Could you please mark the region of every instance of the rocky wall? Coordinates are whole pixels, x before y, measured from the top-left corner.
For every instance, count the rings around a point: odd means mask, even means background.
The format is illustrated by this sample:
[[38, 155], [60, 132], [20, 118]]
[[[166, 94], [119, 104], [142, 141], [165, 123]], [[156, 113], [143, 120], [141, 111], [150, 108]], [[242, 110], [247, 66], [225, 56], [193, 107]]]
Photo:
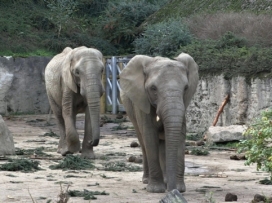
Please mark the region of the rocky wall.
[[45, 89], [44, 78], [44, 69], [51, 58], [43, 57], [16, 58], [10, 57], [0, 57], [0, 114], [4, 115], [12, 113], [14, 114], [41, 113], [47, 113], [49, 110], [49, 105]]
[[211, 126], [216, 116], [218, 110], [225, 98], [227, 94], [230, 94], [230, 99], [224, 108], [224, 110], [215, 126], [244, 125], [249, 124], [262, 111], [272, 106], [272, 78], [265, 77], [252, 79], [250, 82], [246, 82], [245, 78], [240, 76], [232, 78], [231, 80], [225, 80], [222, 74], [218, 76], [207, 76], [200, 78], [197, 91], [187, 111], [187, 131], [199, 133], [204, 132]]

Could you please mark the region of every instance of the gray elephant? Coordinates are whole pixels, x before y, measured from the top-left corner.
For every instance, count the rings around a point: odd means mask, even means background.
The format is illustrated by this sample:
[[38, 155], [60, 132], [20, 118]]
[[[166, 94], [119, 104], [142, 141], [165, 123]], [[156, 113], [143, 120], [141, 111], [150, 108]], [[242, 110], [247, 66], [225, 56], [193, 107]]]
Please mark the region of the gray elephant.
[[79, 136], [76, 129], [76, 115], [79, 113], [85, 113], [85, 119], [84, 138], [82, 144], [81, 156], [88, 158], [94, 158], [93, 146], [97, 146], [99, 142], [100, 132], [100, 98], [104, 91], [101, 81], [102, 73], [104, 69], [104, 64], [102, 60], [102, 53], [96, 49], [84, 47], [80, 47], [73, 49], [68, 47], [63, 50], [63, 52], [55, 56], [47, 65], [45, 71], [45, 79], [46, 89], [50, 105], [57, 120], [60, 133], [60, 138], [58, 148], [58, 152], [64, 155], [71, 153], [77, 153], [80, 149], [80, 143]]
[[177, 189], [183, 193], [186, 189], [184, 182], [184, 174], [185, 164], [184, 160], [185, 148], [186, 124], [185, 116], [186, 110], [196, 90], [198, 82], [198, 66], [192, 57], [186, 53], [182, 53], [173, 60], [162, 57], [151, 57], [143, 55], [137, 55], [132, 58], [120, 75], [121, 97], [128, 116], [133, 124], [139, 141], [142, 147], [144, 172], [143, 175], [143, 183], [148, 183], [147, 188], [147, 192], [165, 192], [166, 187], [169, 192], [173, 189]]

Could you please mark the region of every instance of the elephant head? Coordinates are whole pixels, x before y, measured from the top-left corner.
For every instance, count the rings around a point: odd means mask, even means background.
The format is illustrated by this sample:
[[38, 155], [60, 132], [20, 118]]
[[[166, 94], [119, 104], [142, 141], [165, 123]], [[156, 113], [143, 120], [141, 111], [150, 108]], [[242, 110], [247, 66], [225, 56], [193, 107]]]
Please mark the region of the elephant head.
[[151, 108], [154, 108], [157, 115], [162, 123], [164, 128], [166, 149], [166, 169], [167, 187], [168, 191], [176, 188], [177, 160], [178, 148], [182, 140], [182, 127], [185, 122], [185, 112], [193, 95], [195, 93], [198, 81], [198, 66], [190, 55], [182, 53], [173, 60], [162, 57], [151, 57], [142, 55], [138, 55], [133, 58], [122, 72], [120, 76], [120, 82], [122, 91], [126, 94], [136, 107], [146, 114], [152, 113]]
[[81, 94], [85, 101], [83, 101], [87, 104], [90, 116], [91, 122], [92, 133], [92, 137], [91, 146], [97, 146], [99, 142], [100, 130], [99, 124], [100, 118], [100, 98], [104, 91], [103, 86], [101, 82], [102, 74], [104, 69], [104, 65], [102, 59], [103, 57], [101, 52], [95, 49], [91, 48], [84, 47], [80, 47], [72, 50], [67, 54], [62, 65], [63, 69], [62, 75], [62, 79], [65, 85], [72, 91], [77, 94]]

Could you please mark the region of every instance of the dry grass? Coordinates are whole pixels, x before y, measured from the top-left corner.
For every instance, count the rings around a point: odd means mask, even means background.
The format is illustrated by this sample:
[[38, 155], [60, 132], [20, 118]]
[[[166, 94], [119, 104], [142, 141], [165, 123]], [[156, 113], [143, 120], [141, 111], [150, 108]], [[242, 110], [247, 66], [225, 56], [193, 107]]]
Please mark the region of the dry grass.
[[187, 19], [186, 23], [189, 27], [190, 31], [199, 39], [218, 39], [222, 36], [228, 31], [232, 32], [236, 35], [245, 38], [251, 45], [256, 44], [260, 44], [264, 46], [272, 46], [272, 15], [259, 15], [248, 13], [242, 13], [225, 13], [207, 14], [197, 15]]

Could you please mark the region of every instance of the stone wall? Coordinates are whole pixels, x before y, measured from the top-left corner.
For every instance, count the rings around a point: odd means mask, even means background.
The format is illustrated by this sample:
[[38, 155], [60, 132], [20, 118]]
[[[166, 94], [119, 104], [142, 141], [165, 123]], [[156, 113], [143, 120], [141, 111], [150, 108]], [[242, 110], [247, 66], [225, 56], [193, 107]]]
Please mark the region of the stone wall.
[[[250, 85], [246, 81], [244, 77], [236, 77], [230, 80], [225, 80], [221, 74], [220, 76], [207, 76], [200, 78], [197, 91], [190, 105], [187, 113], [188, 131], [199, 133], [205, 132], [212, 124], [219, 107], [228, 93], [230, 94], [230, 101], [225, 107], [223, 112], [218, 121], [217, 126], [224, 126], [242, 124], [247, 124], [263, 110], [268, 107], [272, 107], [272, 78], [266, 78], [264, 77], [251, 80]], [[25, 113], [48, 113], [49, 109], [49, 105], [45, 89], [44, 80], [44, 69], [51, 58], [41, 57], [18, 58], [6, 57], [0, 57], [0, 114], [4, 115], [8, 113]]]
[[10, 113], [18, 114], [23, 113], [23, 114], [30, 113], [47, 113], [49, 110], [49, 105], [45, 89], [44, 78], [44, 69], [51, 58], [41, 57], [18, 58], [8, 57], [0, 57], [0, 114], [4, 115]]
[[217, 126], [239, 125], [248, 124], [263, 110], [269, 107], [272, 107], [272, 78], [261, 77], [261, 78], [251, 79], [250, 84], [246, 82], [245, 77], [235, 77], [230, 80], [225, 80], [221, 74], [220, 76], [206, 76], [201, 78], [198, 85], [197, 92], [187, 111], [187, 131], [201, 133], [199, 132], [204, 132], [211, 126], [219, 108], [224, 100], [227, 94], [230, 94], [230, 100], [225, 107], [223, 112], [219, 118]]

